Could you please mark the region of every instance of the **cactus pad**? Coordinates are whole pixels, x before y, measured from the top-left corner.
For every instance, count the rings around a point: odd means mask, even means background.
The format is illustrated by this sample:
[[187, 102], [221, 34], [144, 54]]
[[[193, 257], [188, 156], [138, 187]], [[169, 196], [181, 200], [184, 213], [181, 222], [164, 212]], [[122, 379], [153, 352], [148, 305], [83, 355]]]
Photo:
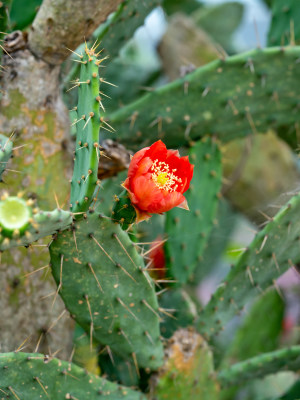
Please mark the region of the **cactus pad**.
[[213, 134], [224, 142], [258, 132], [264, 132], [271, 128], [275, 129], [284, 128], [283, 138], [297, 147], [297, 142], [294, 136], [294, 126], [300, 119], [298, 108], [300, 70], [297, 65], [300, 54], [300, 47], [286, 47], [255, 50], [212, 62], [177, 80], [144, 96], [139, 100], [124, 107], [109, 116], [110, 121], [118, 133], [115, 137], [132, 148], [138, 145], [149, 145], [160, 137], [169, 148], [178, 147], [207, 134]]
[[56, 399], [54, 400], [77, 399], [132, 400], [145, 400], [145, 397], [140, 393], [108, 381], [100, 377], [87, 372], [83, 369], [69, 362], [59, 360], [42, 354], [16, 352], [18, 353], [4, 353], [0, 354], [0, 365], [1, 373], [0, 392], [1, 399], [7, 398], [25, 400]]
[[217, 209], [218, 199], [218, 193], [221, 187], [221, 157], [217, 143], [213, 139], [206, 137], [190, 149], [190, 160], [195, 166], [193, 179], [189, 189], [185, 194], [190, 210], [186, 211], [178, 208], [171, 209], [166, 215], [166, 230], [168, 237], [165, 247], [168, 262], [169, 274], [176, 280], [182, 283], [186, 283], [193, 272], [199, 261], [212, 228]]
[[275, 280], [289, 268], [297, 264], [300, 260], [299, 237], [300, 239], [300, 226], [298, 222], [298, 218], [300, 211], [300, 194], [296, 194], [289, 201], [265, 227], [265, 228], [258, 233], [250, 245], [240, 257], [236, 264], [214, 294], [209, 302], [199, 315], [198, 324], [199, 331], [207, 337], [219, 333], [222, 329], [223, 324], [227, 322], [235, 315], [240, 313], [244, 308], [245, 304], [261, 294], [268, 288], [276, 284]]
[[100, 114], [100, 108], [99, 103], [103, 107], [100, 94], [100, 84], [98, 68], [102, 60], [98, 60], [94, 48], [88, 49], [86, 46], [84, 55], [80, 56], [81, 70], [79, 80], [75, 81], [75, 87], [78, 86], [78, 95], [77, 118], [73, 123], [76, 127], [77, 132], [76, 137], [76, 146], [74, 160], [74, 170], [71, 182], [71, 211], [76, 212], [86, 211], [89, 208], [95, 188], [99, 184], [97, 176], [100, 153], [99, 148], [99, 129], [104, 120]]
[[137, 366], [153, 369], [157, 368], [162, 363], [162, 345], [160, 340], [158, 306], [153, 284], [149, 276], [143, 269], [143, 259], [137, 252], [133, 244], [126, 233], [116, 224], [109, 219], [95, 213], [89, 213], [86, 218], [76, 222], [73, 228], [58, 235], [50, 247], [51, 262], [53, 275], [58, 285], [59, 292], [71, 314], [81, 326], [110, 351], [114, 352], [123, 357], [133, 359]]
[[298, 371], [300, 367], [300, 345], [289, 347], [272, 352], [262, 354], [234, 365], [227, 369], [221, 370], [218, 375], [218, 379], [222, 386], [226, 386], [241, 383], [247, 380], [252, 380], [256, 378], [261, 378], [266, 375], [285, 370]]
[[12, 247], [21, 246], [26, 246], [41, 238], [54, 234], [56, 231], [66, 229], [72, 222], [72, 213], [60, 209], [56, 209], [53, 211], [43, 211], [32, 208], [31, 200], [26, 201], [20, 197], [9, 197], [4, 195], [0, 203], [0, 251], [2, 251]]

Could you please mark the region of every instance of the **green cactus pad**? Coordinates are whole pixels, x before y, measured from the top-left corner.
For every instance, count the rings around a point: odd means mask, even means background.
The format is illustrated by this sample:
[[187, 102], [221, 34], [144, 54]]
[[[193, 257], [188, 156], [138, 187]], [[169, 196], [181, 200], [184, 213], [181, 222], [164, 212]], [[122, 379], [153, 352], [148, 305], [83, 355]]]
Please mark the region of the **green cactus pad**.
[[233, 318], [233, 316], [241, 313], [247, 303], [264, 292], [268, 288], [275, 284], [275, 280], [289, 268], [297, 264], [300, 260], [300, 250], [299, 246], [300, 230], [300, 225], [298, 222], [298, 218], [300, 211], [300, 194], [296, 194], [289, 201], [267, 225], [256, 236], [250, 245], [240, 257], [236, 264], [214, 294], [209, 302], [199, 315], [197, 323], [199, 331], [207, 337], [217, 334], [223, 329], [223, 325]]
[[95, 55], [96, 49], [88, 49], [86, 46], [84, 55], [80, 58], [81, 66], [80, 79], [73, 84], [78, 87], [78, 94], [77, 119], [72, 123], [76, 125], [77, 134], [76, 135], [76, 146], [74, 160], [74, 170], [71, 182], [71, 210], [75, 213], [85, 211], [89, 208], [95, 188], [99, 184], [97, 176], [100, 153], [99, 148], [99, 130], [103, 120], [100, 114], [100, 108], [99, 103], [102, 104], [100, 91], [100, 83], [98, 69], [100, 62]]
[[300, 54], [300, 47], [259, 49], [212, 62], [177, 80], [144, 96], [139, 100], [109, 115], [109, 119], [118, 133], [115, 137], [132, 148], [152, 144], [159, 136], [168, 147], [177, 148], [188, 143], [191, 139], [195, 140], [207, 134], [215, 134], [223, 143], [239, 137], [251, 135], [256, 132], [265, 132], [271, 128], [275, 129], [284, 128], [283, 138], [296, 147], [298, 142], [294, 136], [294, 126], [300, 119], [298, 109], [300, 70], [297, 65]]
[[235, 364], [227, 369], [221, 370], [218, 374], [218, 379], [222, 386], [227, 386], [242, 383], [247, 380], [252, 380], [256, 378], [261, 378], [266, 375], [286, 370], [295, 371], [299, 370], [300, 366], [300, 346], [298, 345], [282, 349], [272, 352], [262, 354], [242, 362]]
[[58, 231], [66, 229], [72, 222], [72, 213], [60, 209], [56, 209], [53, 211], [45, 211], [35, 210], [22, 199], [17, 197], [7, 197], [6, 199], [0, 202], [0, 251], [19, 246], [26, 246], [37, 240], [53, 234]]
[[59, 292], [64, 301], [67, 308], [78, 323], [100, 343], [107, 346], [107, 350], [126, 358], [134, 359], [139, 367], [147, 367], [154, 370], [162, 364], [162, 345], [160, 339], [158, 305], [152, 281], [145, 271], [142, 257], [138, 254], [133, 244], [126, 233], [115, 223], [108, 218], [94, 213], [89, 213], [86, 218], [76, 222], [72, 230], [66, 231], [57, 235], [50, 248], [52, 271], [59, 288]]
[[2, 175], [5, 170], [7, 163], [10, 158], [12, 154], [13, 144], [11, 140], [5, 136], [0, 134], [0, 182], [2, 179]]
[[168, 235], [168, 239], [165, 245], [166, 254], [168, 262], [168, 274], [177, 281], [181, 283], [186, 283], [197, 265], [203, 252], [213, 225], [218, 203], [218, 193], [221, 187], [221, 155], [216, 141], [207, 137], [190, 149], [190, 160], [195, 166], [193, 179], [189, 189], [185, 194], [190, 210], [188, 211], [177, 208], [170, 210], [166, 215], [166, 224], [165, 228]]
[[153, 388], [154, 398], [158, 400], [188, 400], [192, 399], [211, 400], [218, 400], [219, 387], [214, 376], [213, 361], [212, 353], [207, 344], [200, 335], [189, 329], [179, 329], [170, 339], [165, 351], [165, 363], [154, 380], [157, 386]]
[[268, 291], [255, 302], [246, 316], [243, 322], [236, 332], [233, 340], [226, 352], [222, 362], [222, 368], [238, 361], [242, 361], [248, 358], [256, 356], [261, 353], [275, 350], [279, 345], [282, 329], [282, 324], [284, 315], [285, 307], [284, 301], [275, 289], [273, 289]]
[[299, 24], [300, 12], [300, 5], [298, 0], [272, 0], [272, 16], [271, 25], [268, 34], [268, 46], [278, 46], [289, 45], [295, 41], [298, 45], [300, 42], [300, 28]]
[[37, 400], [44, 399], [63, 400], [67, 399], [80, 400], [88, 399], [123, 400], [146, 400], [145, 396], [140, 393], [108, 381], [100, 377], [87, 372], [83, 369], [69, 362], [63, 361], [38, 353], [26, 353], [19, 352], [15, 353], [4, 353], [0, 354], [0, 367], [1, 371], [0, 388], [0, 399]]
[[163, 320], [161, 324], [161, 332], [164, 338], [170, 338], [174, 334], [176, 330], [180, 328], [184, 328], [188, 326], [192, 326], [196, 318], [197, 314], [197, 305], [192, 299], [186, 291], [180, 288], [173, 288], [163, 293], [159, 298], [159, 304], [161, 308], [168, 310], [169, 315], [165, 315]]

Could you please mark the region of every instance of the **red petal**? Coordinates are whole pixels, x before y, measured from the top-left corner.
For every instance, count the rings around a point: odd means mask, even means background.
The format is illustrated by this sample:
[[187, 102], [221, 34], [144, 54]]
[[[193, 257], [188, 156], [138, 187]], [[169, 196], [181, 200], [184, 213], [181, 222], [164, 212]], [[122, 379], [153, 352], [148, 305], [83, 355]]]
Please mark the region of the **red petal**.
[[132, 180], [131, 185], [131, 189], [135, 196], [135, 199], [131, 199], [135, 206], [144, 211], [151, 212], [154, 205], [159, 204], [162, 200], [164, 196], [162, 191], [156, 186], [152, 180], [145, 176], [141, 176]]
[[152, 205], [151, 209], [147, 210], [151, 213], [162, 213], [168, 211], [173, 208], [180, 205], [181, 204], [185, 201], [185, 197], [180, 193], [176, 192], [168, 193], [167, 191], [168, 194], [163, 198], [162, 198], [160, 202], [154, 203]]
[[161, 161], [165, 161], [167, 153], [167, 149], [164, 143], [160, 140], [150, 146], [150, 147], [145, 155], [145, 156], [150, 157], [153, 161], [156, 159], [160, 160]]
[[130, 178], [134, 175], [140, 161], [142, 159], [149, 148], [150, 147], [146, 147], [135, 153], [131, 160], [128, 171], [128, 177]]

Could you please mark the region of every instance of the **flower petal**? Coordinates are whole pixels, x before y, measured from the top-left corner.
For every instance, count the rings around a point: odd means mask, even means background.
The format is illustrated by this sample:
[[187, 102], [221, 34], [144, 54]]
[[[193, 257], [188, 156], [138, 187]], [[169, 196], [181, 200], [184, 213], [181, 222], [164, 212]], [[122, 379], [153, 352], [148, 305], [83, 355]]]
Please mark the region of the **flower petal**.
[[157, 159], [160, 161], [165, 161], [167, 154], [167, 149], [164, 143], [160, 140], [158, 140], [158, 141], [151, 145], [150, 147], [145, 154], [145, 157], [150, 157], [153, 161]]
[[128, 178], [129, 178], [133, 177], [135, 173], [139, 163], [144, 156], [144, 155], [147, 151], [149, 148], [150, 147], [146, 147], [135, 153], [130, 162], [130, 163], [128, 171]]
[[131, 184], [131, 191], [134, 193], [135, 197], [134, 199], [130, 198], [134, 205], [137, 206], [141, 210], [151, 212], [152, 206], [158, 204], [162, 201], [163, 197], [163, 191], [160, 190], [149, 177], [144, 176], [140, 176], [135, 179]]

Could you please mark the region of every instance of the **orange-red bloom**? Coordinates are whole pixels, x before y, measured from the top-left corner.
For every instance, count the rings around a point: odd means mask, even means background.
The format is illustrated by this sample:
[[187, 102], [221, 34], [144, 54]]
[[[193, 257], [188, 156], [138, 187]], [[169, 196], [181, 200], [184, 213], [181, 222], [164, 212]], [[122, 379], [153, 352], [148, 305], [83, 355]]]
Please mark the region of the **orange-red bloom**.
[[137, 222], [149, 218], [151, 213], [163, 213], [175, 207], [188, 209], [187, 203], [183, 194], [189, 187], [193, 174], [193, 170], [194, 166], [189, 162], [188, 157], [180, 157], [178, 150], [168, 150], [163, 142], [160, 140], [150, 146], [142, 149], [135, 154], [132, 159], [129, 167], [128, 176], [123, 185], [128, 192], [131, 201], [137, 213]]

